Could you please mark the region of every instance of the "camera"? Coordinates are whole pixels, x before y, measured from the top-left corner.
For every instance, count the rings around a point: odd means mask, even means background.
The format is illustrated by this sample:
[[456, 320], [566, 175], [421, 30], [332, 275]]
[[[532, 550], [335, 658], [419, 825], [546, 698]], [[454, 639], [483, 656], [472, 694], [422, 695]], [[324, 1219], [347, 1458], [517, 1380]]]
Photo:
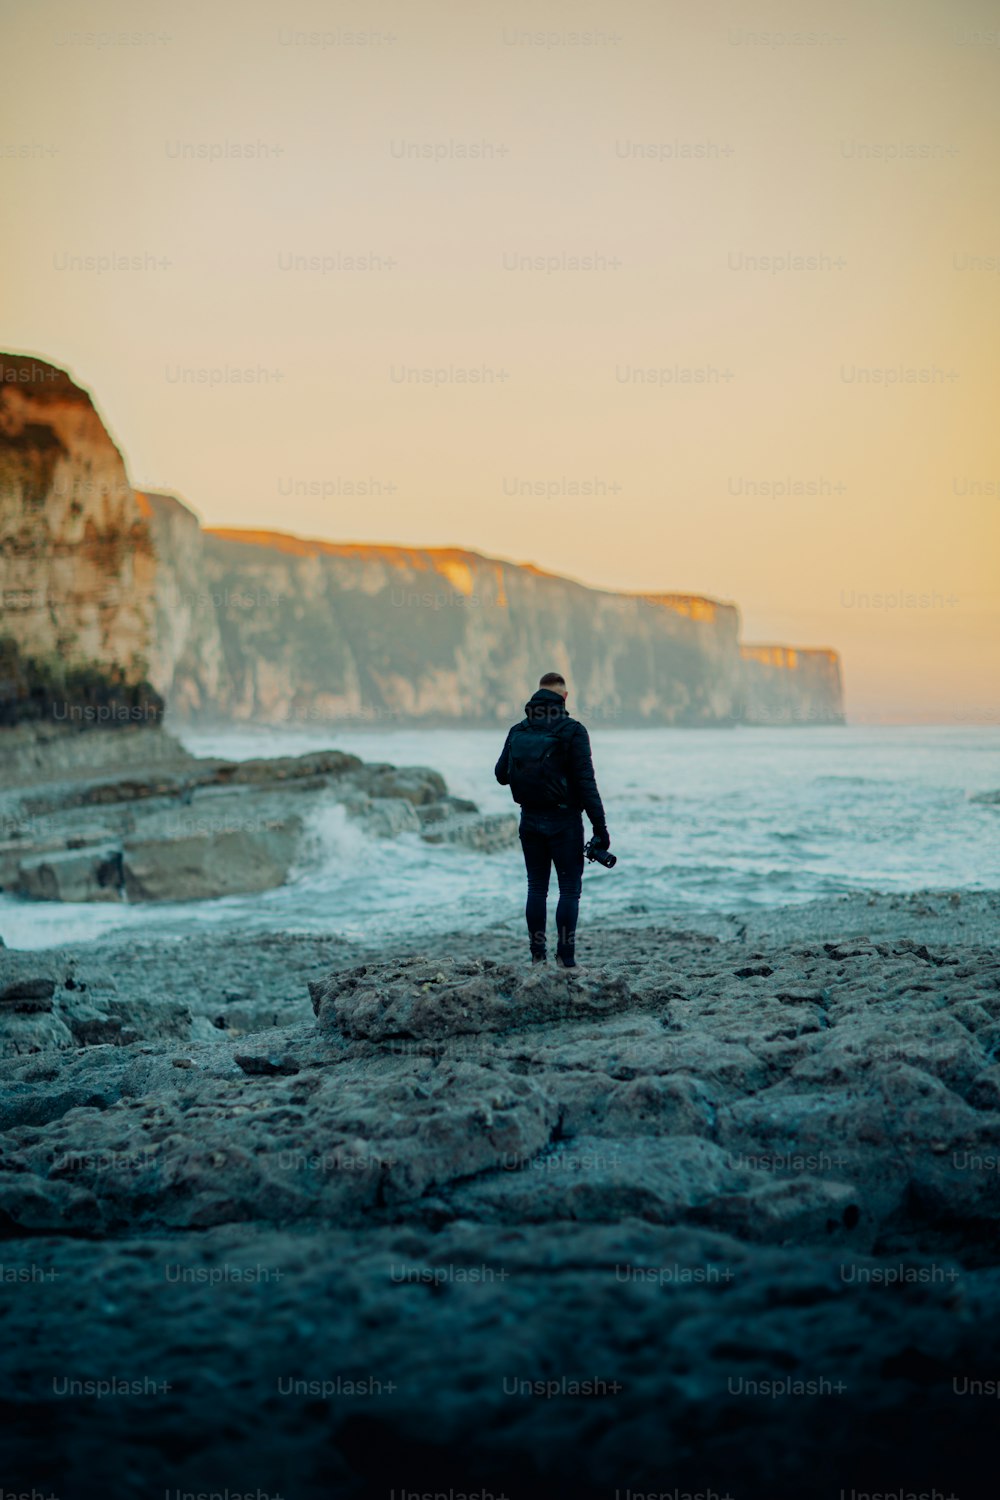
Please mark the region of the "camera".
[[617, 857], [606, 850], [595, 837], [592, 837], [585, 847], [584, 853], [588, 861], [596, 861], [608, 869], [613, 868], [617, 862]]

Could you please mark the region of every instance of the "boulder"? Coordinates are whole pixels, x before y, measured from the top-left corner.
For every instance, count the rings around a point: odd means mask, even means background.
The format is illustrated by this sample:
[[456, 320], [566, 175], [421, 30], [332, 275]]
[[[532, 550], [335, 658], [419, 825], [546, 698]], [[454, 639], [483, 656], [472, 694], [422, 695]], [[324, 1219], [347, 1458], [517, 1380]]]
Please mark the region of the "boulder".
[[51, 901], [88, 902], [121, 900], [123, 892], [123, 853], [121, 845], [116, 843], [104, 843], [88, 847], [45, 854], [20, 861], [17, 875], [16, 894], [24, 898]]
[[124, 887], [129, 901], [191, 901], [266, 890], [285, 882], [296, 856], [302, 824], [298, 817], [288, 816], [254, 826], [251, 820], [243, 830], [233, 826], [223, 831], [200, 829], [174, 837], [133, 835], [124, 839]]
[[97, 775], [136, 770], [147, 772], [152, 765], [171, 765], [175, 770], [192, 765], [195, 760], [173, 736], [157, 726], [130, 724], [117, 727], [110, 733], [81, 732], [75, 725], [41, 721], [4, 729], [3, 737], [4, 753], [0, 763], [0, 787], [38, 785], [83, 773], [92, 780]]
[[366, 791], [374, 798], [402, 798], [417, 806], [438, 801], [447, 795], [447, 787], [443, 778], [438, 772], [426, 767], [402, 767], [386, 766], [367, 767], [362, 783]]

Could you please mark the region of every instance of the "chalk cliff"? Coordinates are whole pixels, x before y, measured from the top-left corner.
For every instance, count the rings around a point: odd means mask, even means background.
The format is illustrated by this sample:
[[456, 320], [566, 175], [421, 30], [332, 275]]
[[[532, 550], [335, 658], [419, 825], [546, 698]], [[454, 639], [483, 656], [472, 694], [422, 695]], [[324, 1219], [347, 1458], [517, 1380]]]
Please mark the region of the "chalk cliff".
[[353, 716], [380, 718], [510, 720], [542, 669], [555, 665], [572, 677], [575, 705], [592, 717], [666, 723], [712, 724], [729, 719], [739, 683], [738, 614], [734, 607], [681, 596], [638, 596], [605, 592], [538, 570], [460, 550], [350, 545], [305, 541], [275, 533], [205, 532], [205, 570], [218, 610], [233, 715], [264, 720]]
[[23, 656], [45, 662], [60, 660], [122, 669], [133, 679], [144, 677], [155, 648], [152, 609], [153, 583], [157, 565], [150, 530], [129, 482], [124, 462], [87, 393], [56, 367], [32, 357], [1, 354], [0, 365], [0, 633], [13, 638]]
[[202, 529], [195, 515], [174, 496], [133, 490], [123, 460], [87, 393], [56, 367], [25, 355], [0, 355], [0, 641], [19, 654], [18, 680], [66, 663], [107, 672], [129, 685], [147, 680], [177, 718], [211, 717], [270, 722], [368, 720], [506, 722], [520, 713], [526, 693], [544, 668], [561, 668], [573, 682], [574, 706], [592, 721], [688, 725], [842, 721], [840, 664], [834, 652], [740, 645], [737, 607], [687, 594], [625, 594], [599, 590], [541, 570], [465, 551], [311, 541], [275, 532]]
[[759, 724], [829, 723], [841, 721], [843, 692], [839, 655], [833, 650], [793, 648], [785, 645], [741, 645], [741, 700], [738, 711], [742, 721]]
[[228, 697], [216, 604], [206, 576], [202, 530], [195, 514], [173, 496], [150, 492], [137, 492], [138, 507], [149, 532], [157, 563], [152, 582], [153, 639], [150, 652], [150, 678], [169, 692], [170, 711], [182, 719], [226, 705]]
[[[572, 680], [575, 706], [591, 721], [684, 725], [842, 723], [843, 702], [839, 660], [835, 651], [739, 645], [739, 614], [735, 606], [687, 594], [623, 594], [595, 589], [538, 569], [459, 550], [356, 545], [304, 540], [279, 533], [218, 529], [204, 532], [203, 574], [216, 606], [225, 657], [226, 709], [237, 718], [273, 721], [332, 718], [505, 721], [519, 714], [527, 687], [545, 667], [558, 667]], [[174, 683], [185, 702], [194, 697], [183, 674]]]

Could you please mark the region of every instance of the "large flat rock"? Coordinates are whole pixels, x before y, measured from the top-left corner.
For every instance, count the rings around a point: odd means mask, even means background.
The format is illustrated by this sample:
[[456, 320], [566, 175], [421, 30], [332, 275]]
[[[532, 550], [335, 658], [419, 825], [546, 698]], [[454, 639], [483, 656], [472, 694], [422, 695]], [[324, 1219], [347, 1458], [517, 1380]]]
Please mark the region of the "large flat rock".
[[320, 1028], [334, 1029], [350, 1037], [381, 1041], [393, 1038], [436, 1039], [471, 1033], [501, 1031], [563, 1018], [604, 1017], [629, 1008], [634, 1002], [627, 980], [620, 974], [580, 977], [540, 964], [529, 972], [488, 959], [451, 960], [415, 957], [402, 960], [398, 965], [364, 966], [331, 976], [325, 983], [310, 987]]

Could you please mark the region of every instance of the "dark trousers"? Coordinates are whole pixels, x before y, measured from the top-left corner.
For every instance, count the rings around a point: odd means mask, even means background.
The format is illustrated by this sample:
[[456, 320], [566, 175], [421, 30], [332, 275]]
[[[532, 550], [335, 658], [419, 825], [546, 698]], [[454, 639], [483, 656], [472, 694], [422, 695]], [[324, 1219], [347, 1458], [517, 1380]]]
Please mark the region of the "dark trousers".
[[523, 809], [520, 822], [520, 838], [527, 872], [528, 892], [525, 912], [532, 955], [543, 956], [546, 950], [546, 908], [551, 869], [555, 865], [559, 891], [556, 919], [558, 956], [566, 963], [574, 962], [574, 948], [584, 861], [583, 819], [579, 812], [566, 810], [539, 812]]

